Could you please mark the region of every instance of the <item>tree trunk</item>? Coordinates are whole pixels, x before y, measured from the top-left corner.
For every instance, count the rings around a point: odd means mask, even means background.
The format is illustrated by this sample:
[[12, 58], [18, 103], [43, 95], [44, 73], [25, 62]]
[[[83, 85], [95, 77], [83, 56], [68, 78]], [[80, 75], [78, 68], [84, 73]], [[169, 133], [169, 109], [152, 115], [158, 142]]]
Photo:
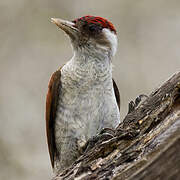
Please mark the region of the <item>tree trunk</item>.
[[64, 171], [59, 173], [54, 179], [58, 180], [63, 179], [68, 179], [66, 180], [75, 179], [79, 180], [82, 179], [106, 179], [123, 180], [127, 179], [132, 180], [153, 180], [157, 179], [162, 180], [173, 180], [180, 179], [180, 72], [174, 75], [159, 88], [152, 92], [146, 100], [132, 112], [125, 117], [123, 122], [117, 128], [114, 137], [97, 142], [93, 148], [86, 152], [70, 167]]

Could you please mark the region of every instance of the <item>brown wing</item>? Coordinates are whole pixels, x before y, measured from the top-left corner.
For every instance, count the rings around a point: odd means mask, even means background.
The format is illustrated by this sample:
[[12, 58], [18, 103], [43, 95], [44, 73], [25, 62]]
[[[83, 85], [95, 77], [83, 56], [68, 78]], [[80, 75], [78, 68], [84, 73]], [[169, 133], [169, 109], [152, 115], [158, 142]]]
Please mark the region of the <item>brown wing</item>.
[[56, 117], [56, 113], [58, 102], [60, 92], [60, 88], [61, 84], [60, 81], [61, 73], [60, 69], [53, 73], [53, 74], [49, 82], [48, 89], [48, 91], [46, 99], [46, 129], [48, 145], [51, 162], [53, 169], [54, 167], [54, 157], [58, 155], [57, 153], [58, 153], [56, 149], [55, 141], [54, 126], [55, 122], [54, 122]]
[[120, 111], [120, 94], [117, 86], [113, 78], [113, 85], [116, 99], [119, 109]]

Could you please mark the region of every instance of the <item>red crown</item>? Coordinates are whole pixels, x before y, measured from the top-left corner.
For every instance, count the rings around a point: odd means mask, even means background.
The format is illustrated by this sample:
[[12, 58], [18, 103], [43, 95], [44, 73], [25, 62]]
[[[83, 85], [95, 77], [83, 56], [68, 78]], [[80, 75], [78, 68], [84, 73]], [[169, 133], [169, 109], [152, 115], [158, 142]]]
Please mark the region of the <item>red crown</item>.
[[79, 21], [83, 20], [81, 21], [86, 21], [87, 23], [102, 24], [100, 25], [104, 28], [107, 28], [116, 33], [115, 27], [114, 26], [111, 22], [104, 18], [96, 16], [97, 17], [93, 16], [87, 15], [89, 16], [84, 16], [80, 18], [74, 20], [73, 22], [77, 23], [75, 22]]

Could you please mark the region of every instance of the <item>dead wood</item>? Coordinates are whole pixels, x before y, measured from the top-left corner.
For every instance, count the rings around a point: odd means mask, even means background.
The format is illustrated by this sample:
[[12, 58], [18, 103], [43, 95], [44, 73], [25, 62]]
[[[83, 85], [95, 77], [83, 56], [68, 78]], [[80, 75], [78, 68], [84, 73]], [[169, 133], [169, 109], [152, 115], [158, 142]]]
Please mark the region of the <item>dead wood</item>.
[[132, 180], [153, 180], [157, 179], [162, 180], [173, 180], [180, 179], [180, 72], [175, 74], [160, 87], [153, 91], [145, 101], [136, 109], [125, 117], [123, 121], [116, 130], [116, 134], [113, 138], [104, 140], [96, 143], [96, 144], [92, 149], [85, 153], [70, 167], [64, 171], [59, 173], [54, 179], [58, 180], [63, 179], [68, 179], [66, 180], [75, 179], [79, 180], [82, 179], [100, 179], [104, 180], [106, 179], [123, 180], [127, 179]]

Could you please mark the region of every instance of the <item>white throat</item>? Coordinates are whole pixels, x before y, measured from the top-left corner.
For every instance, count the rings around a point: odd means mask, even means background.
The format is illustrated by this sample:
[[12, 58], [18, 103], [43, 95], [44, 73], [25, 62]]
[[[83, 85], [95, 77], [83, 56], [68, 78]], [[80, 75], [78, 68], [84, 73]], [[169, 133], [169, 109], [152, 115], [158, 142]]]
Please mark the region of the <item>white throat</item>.
[[88, 86], [95, 83], [103, 83], [107, 81], [108, 81], [108, 83], [112, 81], [112, 61], [111, 61], [108, 53], [107, 52], [101, 53], [98, 51], [93, 51], [93, 53], [87, 53], [90, 52], [85, 49], [82, 49], [81, 52], [77, 51], [69, 62], [65, 63], [67, 64], [63, 66], [62, 71], [65, 72], [67, 78], [69, 76], [72, 81], [77, 82], [79, 82], [82, 86], [84, 83]]
[[117, 37], [115, 33], [104, 27], [103, 32], [105, 36], [108, 40], [110, 44], [110, 46], [104, 46], [106, 45], [98, 46], [97, 46], [92, 43], [86, 45], [88, 46], [80, 46], [73, 48], [74, 50], [74, 55], [70, 61], [65, 65], [64, 65], [62, 70], [66, 75], [71, 77], [74, 81], [81, 81], [81, 84], [83, 84], [82, 81], [88, 82], [91, 84], [92, 82], [103, 83], [108, 82], [108, 83], [112, 88], [112, 63], [111, 58], [115, 55], [117, 47]]

